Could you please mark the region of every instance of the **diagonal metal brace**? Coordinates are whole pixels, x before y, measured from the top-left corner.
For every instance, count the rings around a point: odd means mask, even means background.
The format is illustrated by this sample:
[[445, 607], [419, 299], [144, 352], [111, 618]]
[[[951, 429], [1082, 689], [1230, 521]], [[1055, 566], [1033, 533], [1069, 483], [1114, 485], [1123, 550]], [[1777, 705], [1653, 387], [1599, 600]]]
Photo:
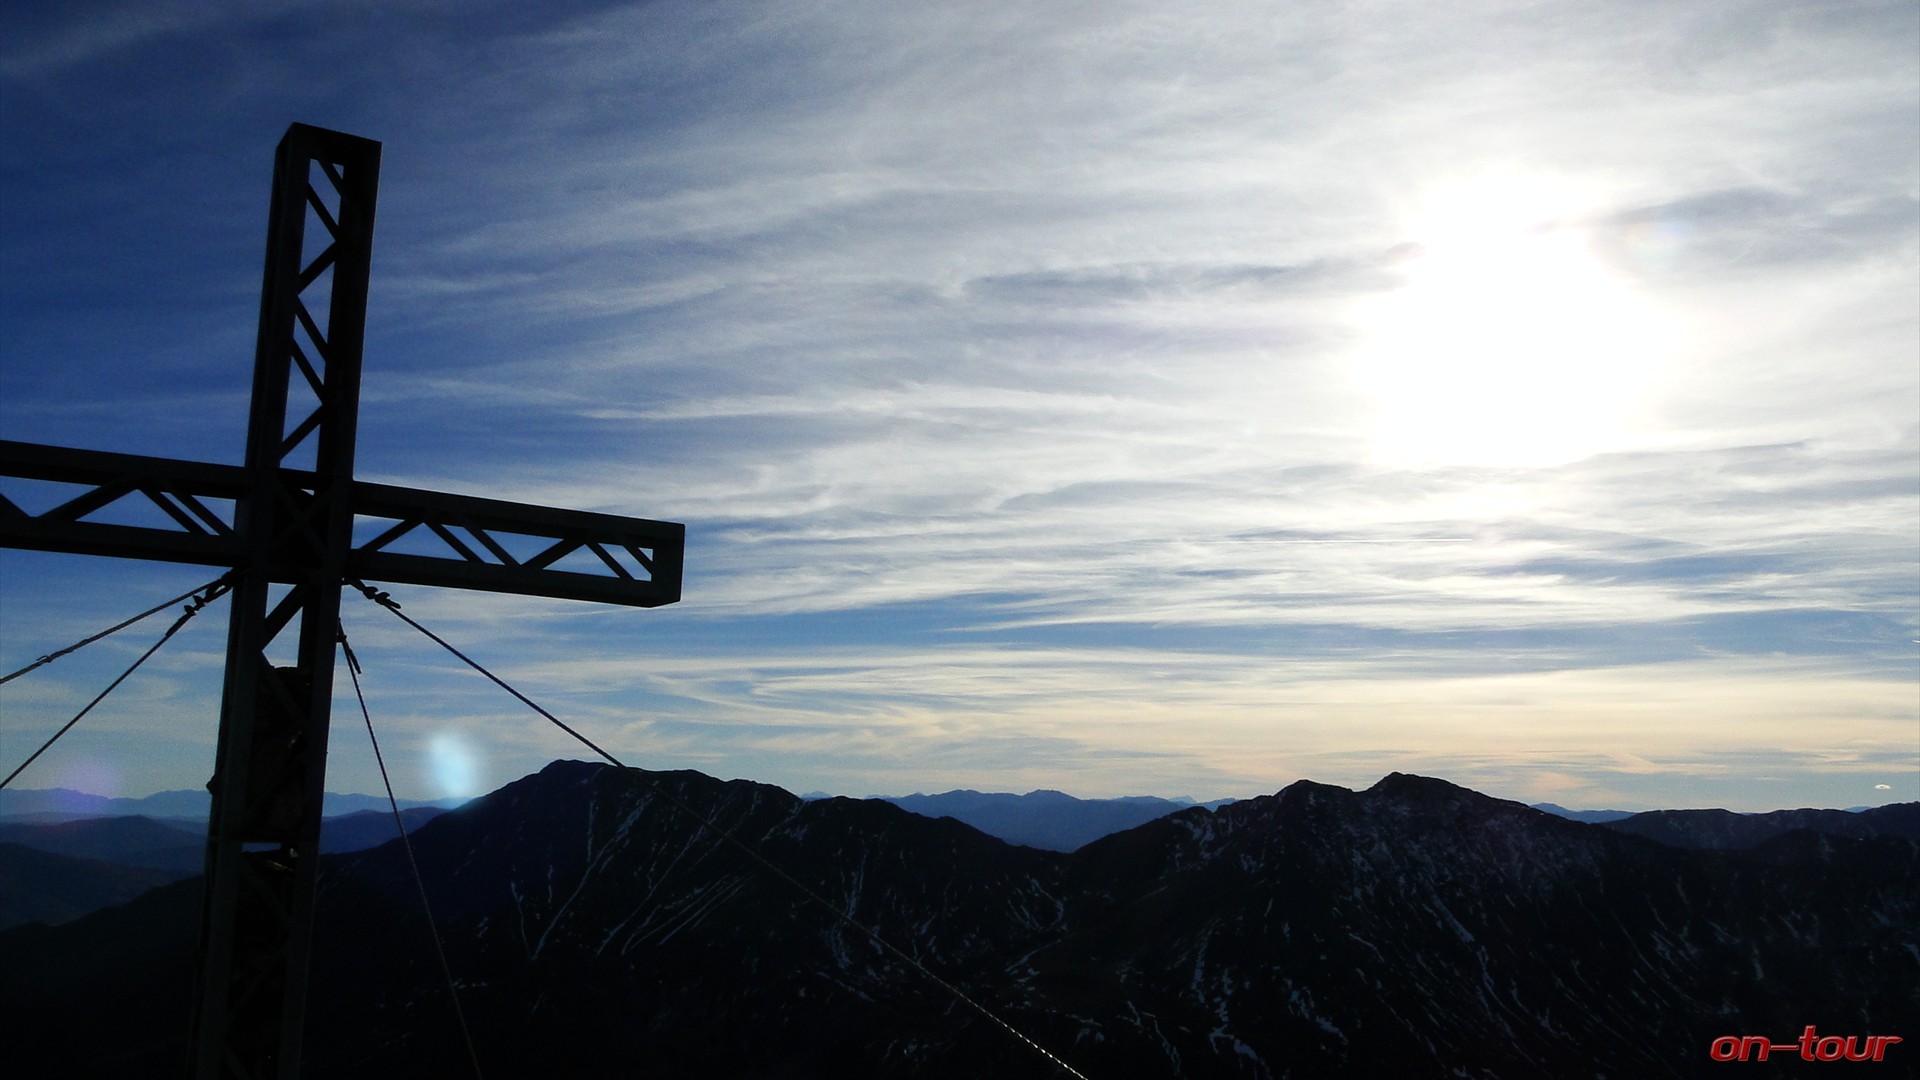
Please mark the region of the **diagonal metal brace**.
[[[348, 499], [357, 524], [397, 523], [354, 545], [346, 557], [347, 576], [380, 582], [452, 587], [648, 607], [675, 603], [680, 597], [686, 527], [682, 524], [353, 481]], [[235, 524], [205, 504], [208, 500], [234, 502], [249, 492], [249, 474], [242, 467], [56, 447], [0, 439], [0, 477], [57, 482], [87, 489], [51, 510], [31, 515], [0, 495], [0, 546], [233, 567], [242, 560]], [[165, 510], [178, 528], [123, 524], [88, 519], [126, 495], [141, 493]], [[446, 555], [392, 549], [403, 536], [440, 536]], [[281, 470], [283, 491], [313, 493], [319, 477], [299, 470]], [[517, 560], [501, 541], [502, 536], [527, 538], [540, 546], [539, 554]], [[273, 567], [273, 579], [286, 584], [301, 580], [295, 566]], [[624, 550], [646, 575], [636, 576], [609, 555]], [[596, 557], [560, 568], [553, 564], [580, 550]], [[486, 553], [458, 540], [458, 531], [474, 537]], [[192, 511], [191, 519], [161, 498]]]

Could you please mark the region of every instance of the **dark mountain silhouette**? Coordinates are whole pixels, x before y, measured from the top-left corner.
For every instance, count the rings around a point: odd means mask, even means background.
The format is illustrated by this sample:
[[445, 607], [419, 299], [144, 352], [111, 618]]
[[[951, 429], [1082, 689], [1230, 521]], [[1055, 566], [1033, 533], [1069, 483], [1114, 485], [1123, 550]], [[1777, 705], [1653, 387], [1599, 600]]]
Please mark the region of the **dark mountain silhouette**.
[[204, 869], [204, 821], [197, 829], [137, 816], [133, 817], [84, 818], [61, 822], [0, 822], [0, 842], [13, 843], [52, 854], [105, 861], [126, 867], [197, 873]]
[[0, 931], [0, 1016], [5, 1016], [11, 1048], [5, 1071], [11, 1076], [71, 1080], [116, 1080], [146, 1077], [176, 1078], [184, 1073], [193, 988], [193, 956], [201, 919], [202, 880], [198, 875], [151, 890], [125, 905], [98, 910], [57, 927], [37, 923]]
[[1134, 827], [1196, 805], [1214, 809], [1233, 800], [1203, 804], [1145, 796], [1104, 799], [1080, 799], [1058, 791], [1036, 790], [1023, 795], [956, 790], [934, 795], [883, 796], [884, 801], [925, 817], [949, 817], [1010, 843], [1059, 852], [1071, 852], [1099, 838]]
[[[323, 818], [320, 841], [322, 853], [344, 853], [360, 851], [379, 846], [395, 839], [396, 826], [392, 809], [384, 807], [376, 810], [364, 810]], [[400, 811], [400, 817], [408, 833], [412, 833], [447, 811], [437, 806], [425, 805], [405, 808]]]
[[31, 923], [60, 924], [95, 910], [128, 902], [159, 885], [178, 880], [191, 872], [133, 868], [99, 860], [49, 853], [13, 843], [0, 842], [0, 930]]
[[[1038, 1055], [832, 914], [848, 913], [1092, 1077], [1655, 1077], [1728, 1075], [1707, 1053], [1718, 1035], [1905, 1034], [1920, 1006], [1920, 844], [1901, 836], [1846, 838], [1797, 829], [1745, 851], [1681, 849], [1483, 796], [1441, 781], [1396, 774], [1361, 792], [1307, 782], [1217, 810], [1186, 809], [1063, 855], [1007, 845], [954, 821], [919, 817], [879, 801], [809, 801], [749, 782], [561, 762], [421, 827], [414, 843], [487, 1075], [809, 1077], [1045, 1077], [1059, 1074]], [[21, 1076], [174, 1075], [181, 1055], [197, 883], [183, 882], [67, 925], [0, 932], [0, 1014], [16, 1021], [10, 1062]], [[306, 1050], [311, 1076], [465, 1076], [462, 1048], [401, 850], [392, 845], [329, 859], [323, 870]], [[697, 825], [666, 793], [691, 804], [827, 901], [825, 911]], [[1912, 1054], [1897, 1044], [1877, 1075], [1911, 1075]]]
[[201, 873], [204, 863], [204, 840], [200, 834], [140, 816], [41, 823], [16, 821], [0, 823], [0, 929], [32, 922], [64, 923], [95, 910], [125, 903], [153, 887]]
[[1682, 848], [1748, 850], [1795, 830], [1808, 829], [1830, 836], [1857, 838], [1892, 836], [1920, 839], [1920, 802], [1889, 805], [1855, 812], [1829, 809], [1792, 809], [1760, 814], [1740, 814], [1721, 809], [1672, 810], [1649, 811], [1605, 823], [1610, 828]]
[[[53, 821], [15, 820], [0, 822], [0, 843], [15, 843], [44, 852], [106, 861], [129, 867], [200, 872], [204, 858], [205, 821], [163, 820], [135, 816], [87, 818]], [[377, 846], [395, 838], [396, 826], [391, 808], [364, 810], [323, 818], [321, 844], [323, 852], [353, 852]], [[446, 811], [437, 806], [417, 805], [400, 811], [401, 820], [410, 833]]]
[[[205, 856], [204, 821], [192, 823], [136, 817], [111, 817], [48, 821], [0, 821], [0, 848], [19, 848], [0, 857], [0, 929], [34, 921], [60, 923], [104, 907], [124, 903], [147, 889], [203, 872]], [[365, 850], [395, 839], [396, 826], [391, 809], [359, 812], [323, 819], [320, 849], [327, 854]], [[434, 806], [418, 806], [400, 811], [409, 833], [445, 811]]]

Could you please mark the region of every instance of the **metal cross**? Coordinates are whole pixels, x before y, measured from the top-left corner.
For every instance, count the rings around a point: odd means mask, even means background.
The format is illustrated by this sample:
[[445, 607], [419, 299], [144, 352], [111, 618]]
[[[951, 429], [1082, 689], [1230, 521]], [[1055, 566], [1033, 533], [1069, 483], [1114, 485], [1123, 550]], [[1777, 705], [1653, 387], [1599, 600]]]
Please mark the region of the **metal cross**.
[[[676, 524], [366, 483], [352, 477], [380, 143], [296, 123], [279, 143], [276, 157], [245, 467], [61, 448], [0, 440], [0, 478], [77, 484], [84, 492], [45, 512], [29, 513], [0, 491], [0, 546], [231, 567], [231, 616], [206, 863], [206, 889], [191, 1072], [198, 1079], [294, 1077], [298, 1071], [341, 585], [349, 579], [455, 587], [651, 607], [679, 600], [685, 529]], [[132, 525], [105, 520], [101, 512], [134, 505], [157, 507], [170, 525]], [[276, 642], [296, 658], [288, 667], [267, 659]]]

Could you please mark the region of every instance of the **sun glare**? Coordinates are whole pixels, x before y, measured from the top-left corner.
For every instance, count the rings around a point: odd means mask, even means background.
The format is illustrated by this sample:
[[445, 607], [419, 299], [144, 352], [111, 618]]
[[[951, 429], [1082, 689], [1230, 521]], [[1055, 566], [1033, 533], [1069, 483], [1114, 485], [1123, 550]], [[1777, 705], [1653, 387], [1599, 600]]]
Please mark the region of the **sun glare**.
[[1408, 227], [1418, 252], [1408, 265], [1403, 286], [1367, 305], [1361, 316], [1365, 339], [1354, 370], [1373, 411], [1374, 441], [1382, 456], [1396, 462], [1534, 466], [1560, 463], [1626, 444], [1640, 406], [1664, 362], [1669, 334], [1659, 311], [1592, 254], [1573, 198], [1546, 185], [1499, 182], [1463, 186], [1434, 197]]
[[455, 732], [443, 731], [433, 735], [428, 745], [427, 764], [428, 777], [437, 798], [465, 798], [484, 793], [488, 781], [483, 774], [483, 765], [480, 754], [469, 739]]

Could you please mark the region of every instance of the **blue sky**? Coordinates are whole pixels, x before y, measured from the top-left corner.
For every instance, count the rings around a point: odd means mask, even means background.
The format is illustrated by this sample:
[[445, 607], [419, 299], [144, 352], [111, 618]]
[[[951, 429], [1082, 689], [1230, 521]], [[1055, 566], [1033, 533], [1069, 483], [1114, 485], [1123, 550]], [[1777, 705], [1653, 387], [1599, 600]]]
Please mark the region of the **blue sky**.
[[[361, 478], [687, 523], [685, 601], [654, 612], [426, 589], [394, 590], [412, 613], [631, 763], [847, 793], [1053, 787], [1081, 795], [1259, 795], [1299, 778], [1364, 787], [1393, 769], [1441, 776], [1504, 797], [1590, 807], [1862, 805], [1920, 796], [1920, 9], [1908, 2], [1014, 3], [392, 3], [9, 4], [0, 21], [0, 423], [9, 439], [236, 463], [241, 454], [272, 148], [290, 121], [339, 128], [385, 143], [358, 458]], [[469, 793], [581, 751], [385, 613], [349, 596], [345, 616], [402, 796]], [[211, 768], [225, 607], [202, 618], [18, 783], [128, 794], [201, 785]], [[0, 551], [0, 661], [11, 668], [212, 576], [188, 567]], [[158, 634], [153, 624], [0, 689], [0, 756], [11, 768]], [[338, 693], [330, 787], [378, 790], [363, 731]]]

